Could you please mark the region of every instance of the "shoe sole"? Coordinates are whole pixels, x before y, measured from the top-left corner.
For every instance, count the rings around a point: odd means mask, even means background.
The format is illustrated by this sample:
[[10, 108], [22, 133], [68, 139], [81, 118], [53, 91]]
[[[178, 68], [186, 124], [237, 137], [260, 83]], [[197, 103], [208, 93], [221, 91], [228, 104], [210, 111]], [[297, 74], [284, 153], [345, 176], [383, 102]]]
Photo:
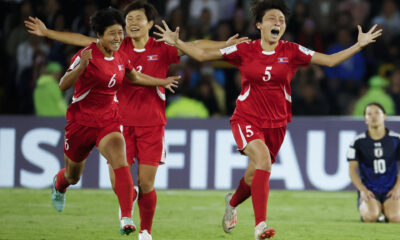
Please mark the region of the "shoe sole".
[[273, 229], [268, 229], [258, 237], [260, 238], [258, 239], [269, 239], [273, 237], [275, 235], [276, 231]]
[[128, 235], [136, 230], [136, 227], [132, 225], [127, 225], [122, 229], [120, 229], [121, 236], [122, 235], [126, 235], [124, 234]]

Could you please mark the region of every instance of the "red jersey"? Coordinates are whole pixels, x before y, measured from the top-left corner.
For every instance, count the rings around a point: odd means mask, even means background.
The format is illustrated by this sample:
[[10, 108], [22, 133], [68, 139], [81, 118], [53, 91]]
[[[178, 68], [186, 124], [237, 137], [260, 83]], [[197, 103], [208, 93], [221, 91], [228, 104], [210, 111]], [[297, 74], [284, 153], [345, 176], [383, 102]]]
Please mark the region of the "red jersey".
[[92, 58], [86, 68], [81, 74], [74, 85], [74, 93], [72, 101], [67, 110], [67, 120], [76, 122], [82, 125], [92, 127], [103, 127], [113, 123], [121, 121], [118, 112], [118, 107], [115, 96], [122, 83], [126, 71], [131, 71], [133, 67], [126, 56], [119, 52], [114, 52], [113, 57], [107, 58], [98, 48], [94, 42], [87, 47], [81, 50], [73, 56], [70, 66], [68, 70], [69, 71], [77, 67], [80, 61], [81, 52], [85, 49], [92, 49]]
[[274, 52], [269, 52], [263, 51], [260, 39], [246, 43], [243, 43], [225, 48], [221, 49], [224, 59], [230, 63], [238, 67], [241, 73], [241, 93], [236, 102], [236, 108], [231, 119], [243, 118], [261, 128], [275, 128], [284, 126], [291, 121], [291, 90], [290, 83], [292, 78], [299, 67], [304, 67], [308, 65], [314, 52], [304, 47], [294, 43], [280, 40]]
[[[118, 92], [117, 96], [120, 106], [120, 113], [124, 126], [145, 126], [166, 125], [165, 108], [165, 90], [163, 87], [147, 86], [140, 86], [132, 84], [126, 79], [124, 79], [122, 88]], [[158, 78], [166, 78], [168, 73], [169, 66], [173, 63], [178, 63], [180, 59], [176, 48], [163, 42], [158, 42], [153, 38], [150, 37], [143, 50], [134, 48], [132, 41], [130, 37], [126, 37], [123, 42], [119, 51], [124, 53], [128, 56], [136, 71]]]

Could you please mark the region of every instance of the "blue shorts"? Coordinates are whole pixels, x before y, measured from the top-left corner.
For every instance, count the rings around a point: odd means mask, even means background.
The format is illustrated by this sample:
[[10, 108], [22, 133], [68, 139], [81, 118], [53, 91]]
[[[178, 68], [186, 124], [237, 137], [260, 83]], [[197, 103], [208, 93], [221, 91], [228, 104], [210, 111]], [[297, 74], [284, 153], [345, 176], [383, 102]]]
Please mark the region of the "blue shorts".
[[[388, 199], [391, 197], [386, 196], [388, 192], [384, 193], [379, 193], [373, 192], [375, 196], [375, 199], [379, 201], [382, 204]], [[361, 202], [360, 193], [361, 192], [357, 191], [358, 195], [357, 208], [359, 208]]]

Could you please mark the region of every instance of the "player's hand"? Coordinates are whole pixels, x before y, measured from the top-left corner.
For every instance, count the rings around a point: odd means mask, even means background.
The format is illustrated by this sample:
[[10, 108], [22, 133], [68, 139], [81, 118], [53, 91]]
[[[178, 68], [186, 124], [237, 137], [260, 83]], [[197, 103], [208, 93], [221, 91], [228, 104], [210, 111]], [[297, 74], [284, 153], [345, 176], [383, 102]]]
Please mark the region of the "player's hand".
[[226, 41], [226, 45], [227, 47], [233, 45], [239, 44], [241, 43], [250, 41], [251, 40], [247, 37], [244, 37], [238, 38], [239, 36], [239, 34], [236, 34], [232, 36]]
[[368, 201], [375, 198], [375, 196], [372, 191], [366, 190], [365, 191], [361, 191], [360, 194], [360, 196], [361, 200], [366, 201]]
[[39, 19], [37, 17], [33, 18], [34, 17], [29, 16], [29, 20], [24, 20], [24, 23], [26, 27], [28, 32], [35, 35], [40, 36], [42, 37], [47, 35], [47, 32], [48, 30], [44, 23]]
[[154, 32], [154, 34], [160, 37], [160, 38], [155, 41], [163, 41], [169, 43], [167, 44], [175, 45], [179, 39], [179, 28], [178, 26], [174, 32], [172, 32], [164, 20], [162, 20], [162, 21], [164, 28], [158, 25], [155, 25], [155, 27], [161, 32]]
[[90, 49], [86, 50], [83, 50], [81, 53], [81, 59], [80, 66], [84, 68], [86, 68], [87, 67], [89, 63], [92, 58], [92, 50]]
[[396, 189], [394, 188], [392, 189], [388, 192], [386, 196], [393, 199], [394, 200], [399, 200], [400, 198], [400, 189]]
[[376, 42], [376, 38], [377, 38], [382, 35], [382, 29], [377, 29], [378, 24], [375, 24], [368, 32], [364, 33], [363, 34], [362, 29], [360, 25], [356, 26], [358, 27], [358, 44], [360, 47], [364, 47], [371, 43]]
[[169, 90], [170, 92], [175, 93], [174, 89], [172, 88], [177, 88], [179, 83], [179, 79], [182, 77], [178, 76], [171, 76], [166, 79], [166, 83], [163, 87]]

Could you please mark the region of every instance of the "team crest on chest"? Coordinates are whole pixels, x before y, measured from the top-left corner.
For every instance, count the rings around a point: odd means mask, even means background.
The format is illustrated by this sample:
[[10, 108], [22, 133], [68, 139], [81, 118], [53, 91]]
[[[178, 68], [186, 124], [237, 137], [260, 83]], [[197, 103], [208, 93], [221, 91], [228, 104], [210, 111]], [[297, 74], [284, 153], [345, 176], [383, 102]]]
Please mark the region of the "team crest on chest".
[[124, 69], [124, 64], [119, 64], [118, 67], [119, 71], [123, 71]]
[[288, 57], [278, 57], [278, 63], [288, 63], [289, 61]]
[[158, 55], [159, 54], [154, 54], [152, 55], [147, 55], [147, 61], [155, 61], [159, 60]]

